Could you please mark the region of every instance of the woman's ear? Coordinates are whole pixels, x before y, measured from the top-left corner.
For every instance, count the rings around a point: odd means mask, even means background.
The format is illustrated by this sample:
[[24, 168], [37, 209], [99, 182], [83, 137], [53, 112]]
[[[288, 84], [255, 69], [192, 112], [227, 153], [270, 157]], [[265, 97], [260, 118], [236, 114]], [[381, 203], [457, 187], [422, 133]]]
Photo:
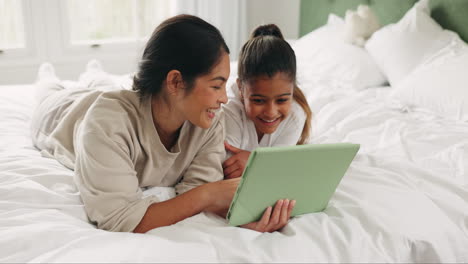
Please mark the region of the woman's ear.
[[169, 71], [166, 77], [166, 83], [167, 91], [169, 95], [177, 95], [181, 92], [179, 91], [184, 88], [184, 82], [183, 84], [182, 74], [177, 70], [173, 70]]

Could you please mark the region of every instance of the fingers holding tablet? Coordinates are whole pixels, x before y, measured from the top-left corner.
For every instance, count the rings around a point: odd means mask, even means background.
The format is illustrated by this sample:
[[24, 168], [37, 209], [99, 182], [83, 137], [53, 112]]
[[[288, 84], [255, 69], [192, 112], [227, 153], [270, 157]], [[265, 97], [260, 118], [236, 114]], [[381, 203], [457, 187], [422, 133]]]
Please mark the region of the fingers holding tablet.
[[278, 200], [273, 209], [271, 206], [266, 209], [259, 221], [250, 223], [248, 224], [242, 225], [242, 227], [260, 232], [274, 232], [284, 227], [288, 222], [291, 216], [291, 213], [295, 205], [296, 201], [294, 200], [291, 201], [287, 199], [281, 199], [283, 200]]

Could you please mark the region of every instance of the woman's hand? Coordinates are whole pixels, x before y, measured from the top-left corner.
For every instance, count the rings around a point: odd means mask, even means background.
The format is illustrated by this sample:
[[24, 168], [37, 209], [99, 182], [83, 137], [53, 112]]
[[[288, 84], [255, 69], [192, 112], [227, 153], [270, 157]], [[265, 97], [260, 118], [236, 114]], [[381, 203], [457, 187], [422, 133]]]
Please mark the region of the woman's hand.
[[224, 180], [204, 184], [194, 188], [171, 199], [161, 202], [157, 202], [150, 205], [147, 210], [141, 221], [133, 231], [136, 233], [144, 233], [155, 228], [174, 224], [187, 218], [204, 211], [214, 213], [224, 217], [227, 212], [239, 184], [240, 178]]
[[259, 221], [243, 225], [241, 227], [253, 230], [260, 232], [273, 232], [278, 230], [282, 228], [287, 224], [292, 212], [296, 202], [295, 200], [290, 201], [286, 199], [282, 200], [278, 200], [273, 210], [271, 206], [266, 209], [262, 217]]
[[202, 185], [204, 189], [204, 196], [207, 201], [208, 206], [206, 207], [204, 211], [212, 212], [224, 217], [228, 210], [238, 186], [241, 178], [235, 178], [233, 179], [223, 180]]
[[225, 178], [228, 179], [236, 178], [241, 176], [243, 172], [247, 162], [250, 155], [249, 151], [242, 150], [235, 147], [234, 147], [225, 141], [225, 149], [233, 153], [233, 156], [232, 156], [223, 163], [223, 169]]

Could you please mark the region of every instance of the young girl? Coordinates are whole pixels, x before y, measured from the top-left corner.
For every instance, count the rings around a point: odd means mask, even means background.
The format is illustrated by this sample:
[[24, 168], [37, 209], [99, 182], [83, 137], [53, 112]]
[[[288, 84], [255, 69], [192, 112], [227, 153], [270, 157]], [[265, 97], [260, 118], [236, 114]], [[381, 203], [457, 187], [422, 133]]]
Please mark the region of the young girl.
[[[111, 231], [136, 232], [142, 233], [157, 227], [170, 225], [204, 211], [224, 214], [229, 207], [239, 180], [223, 180], [221, 163], [224, 156], [224, 130], [218, 110], [227, 100], [225, 84], [229, 76], [229, 50], [219, 31], [208, 23], [194, 16], [180, 15], [167, 20], [157, 27], [146, 46], [138, 71], [134, 78], [132, 91], [126, 90], [103, 91], [99, 89], [67, 89], [55, 78], [44, 78], [39, 84], [38, 105], [32, 124], [33, 141], [37, 147], [69, 168], [75, 170], [75, 180], [89, 218], [98, 228]], [[274, 231], [286, 225], [293, 206], [278, 202], [274, 209], [268, 209], [260, 221], [248, 224], [244, 227], [260, 231]], [[154, 186], [174, 187], [178, 196], [166, 201], [159, 201], [155, 196], [143, 197], [141, 189]]]
[[241, 176], [251, 151], [258, 147], [281, 146], [304, 144], [309, 136], [311, 117], [312, 113], [302, 92], [296, 85], [296, 61], [294, 51], [284, 39], [280, 30], [276, 25], [269, 24], [256, 28], [248, 41], [244, 45], [241, 51], [238, 64], [237, 97], [231, 100], [223, 107], [225, 114], [225, 125], [227, 134], [225, 146], [230, 156], [223, 164], [225, 178], [235, 178]]

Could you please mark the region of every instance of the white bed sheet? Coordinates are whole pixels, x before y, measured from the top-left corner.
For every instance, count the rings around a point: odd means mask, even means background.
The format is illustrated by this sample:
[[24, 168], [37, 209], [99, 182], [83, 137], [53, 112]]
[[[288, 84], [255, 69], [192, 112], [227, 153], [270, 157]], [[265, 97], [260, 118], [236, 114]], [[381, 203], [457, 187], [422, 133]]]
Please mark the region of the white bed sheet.
[[[353, 142], [362, 144], [360, 151], [324, 212], [296, 217], [280, 232], [262, 234], [241, 228], [229, 227], [225, 220], [214, 215], [202, 213], [171, 226], [155, 229], [146, 234], [114, 233], [99, 230], [88, 222], [79, 194], [73, 183], [72, 172], [54, 160], [43, 157], [31, 144], [28, 128], [33, 105], [33, 86], [16, 86], [0, 87], [0, 262], [468, 262], [468, 124], [445, 120], [419, 109], [406, 109], [386, 100], [389, 87], [375, 88], [356, 92], [331, 82], [310, 80], [302, 84], [314, 112], [312, 143]], [[173, 190], [161, 188], [151, 190], [162, 197], [170, 197]]]

